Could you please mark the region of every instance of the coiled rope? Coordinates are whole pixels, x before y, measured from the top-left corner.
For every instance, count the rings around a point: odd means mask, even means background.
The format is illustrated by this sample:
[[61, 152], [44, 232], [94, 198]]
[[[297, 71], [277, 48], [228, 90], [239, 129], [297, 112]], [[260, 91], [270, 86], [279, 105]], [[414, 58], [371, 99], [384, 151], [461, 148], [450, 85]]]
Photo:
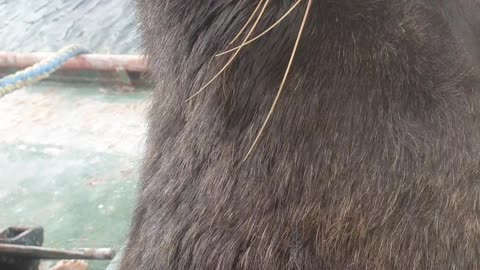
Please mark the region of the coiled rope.
[[15, 74], [9, 75], [1, 79], [0, 80], [0, 98], [16, 90], [33, 84], [34, 83], [49, 77], [54, 72], [64, 65], [69, 60], [79, 55], [89, 53], [87, 49], [77, 45], [70, 45], [58, 51], [57, 54], [21, 71], [16, 72]]

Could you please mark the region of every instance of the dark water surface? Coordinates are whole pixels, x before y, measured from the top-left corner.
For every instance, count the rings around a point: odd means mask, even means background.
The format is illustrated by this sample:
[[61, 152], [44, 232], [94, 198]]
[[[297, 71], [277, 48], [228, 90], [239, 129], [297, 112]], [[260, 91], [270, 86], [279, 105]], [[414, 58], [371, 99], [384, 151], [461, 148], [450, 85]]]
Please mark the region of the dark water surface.
[[82, 45], [95, 52], [102, 53], [137, 53], [138, 44], [135, 32], [136, 23], [132, 0], [0, 0], [0, 50], [28, 52], [39, 51], [55, 51], [62, 47], [73, 43]]

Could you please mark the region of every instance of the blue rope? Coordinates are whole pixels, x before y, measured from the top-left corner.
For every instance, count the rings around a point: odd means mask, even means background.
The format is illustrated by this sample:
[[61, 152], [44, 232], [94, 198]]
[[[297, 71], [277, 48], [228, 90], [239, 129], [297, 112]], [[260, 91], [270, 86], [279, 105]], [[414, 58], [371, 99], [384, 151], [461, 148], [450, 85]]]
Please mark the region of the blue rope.
[[88, 53], [90, 52], [86, 49], [77, 45], [71, 45], [60, 50], [57, 54], [34, 65], [26, 69], [0, 79], [0, 97], [1, 97], [16, 90], [32, 84], [48, 77], [54, 72], [62, 66], [69, 60], [79, 55]]

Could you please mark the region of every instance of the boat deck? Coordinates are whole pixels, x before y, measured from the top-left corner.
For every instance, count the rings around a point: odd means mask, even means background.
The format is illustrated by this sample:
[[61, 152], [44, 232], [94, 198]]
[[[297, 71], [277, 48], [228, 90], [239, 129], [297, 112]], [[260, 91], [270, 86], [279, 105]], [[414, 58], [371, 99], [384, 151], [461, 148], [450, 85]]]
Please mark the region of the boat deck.
[[[55, 248], [96, 247], [112, 247], [118, 250], [125, 238], [130, 221], [145, 131], [145, 121], [146, 103], [151, 92], [147, 89], [141, 89], [134, 92], [121, 92], [95, 84], [66, 84], [51, 82], [43, 82], [34, 86], [14, 92], [0, 99], [0, 165], [1, 171], [0, 188], [0, 228], [15, 225], [40, 225], [45, 227], [45, 246]], [[105, 269], [108, 262], [95, 262], [90, 264], [90, 270]]]

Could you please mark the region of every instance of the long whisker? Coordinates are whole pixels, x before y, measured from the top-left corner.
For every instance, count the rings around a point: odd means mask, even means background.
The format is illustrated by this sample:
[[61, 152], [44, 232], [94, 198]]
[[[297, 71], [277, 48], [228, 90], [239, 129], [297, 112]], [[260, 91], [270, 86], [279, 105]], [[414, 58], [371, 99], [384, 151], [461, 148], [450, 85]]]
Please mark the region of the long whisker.
[[255, 15], [260, 8], [263, 1], [264, 0], [260, 0], [257, 5], [255, 9], [245, 24], [241, 29], [238, 34], [237, 34], [229, 44], [230, 45], [231, 45], [238, 39], [248, 26], [255, 17]]
[[303, 0], [298, 0], [286, 13], [267, 29], [255, 37], [240, 45], [236, 47], [215, 55], [215, 57], [218, 57], [232, 52], [255, 41], [257, 40], [272, 30], [282, 22], [302, 1]]
[[[208, 82], [203, 86], [199, 90], [186, 100], [186, 102], [190, 101], [191, 99], [199, 94], [204, 90], [223, 73], [227, 68], [235, 59], [237, 55], [238, 55], [242, 48], [243, 47], [239, 47], [234, 54], [219, 72]], [[262, 17], [270, 1], [271, 0], [263, 0], [265, 1], [261, 11], [260, 11], [259, 15], [256, 20], [249, 32], [242, 43], [242, 44], [248, 40], [258, 24]]]
[[286, 81], [288, 76], [298, 48], [310, 11], [312, 3], [312, 0], [308, 0], [307, 6], [305, 12], [297, 38], [290, 58], [287, 68], [280, 86], [273, 103], [267, 116], [251, 147], [247, 153], [243, 161], [247, 161], [246, 160], [252, 152], [256, 145], [257, 145], [260, 138], [275, 109], [284, 87]]

